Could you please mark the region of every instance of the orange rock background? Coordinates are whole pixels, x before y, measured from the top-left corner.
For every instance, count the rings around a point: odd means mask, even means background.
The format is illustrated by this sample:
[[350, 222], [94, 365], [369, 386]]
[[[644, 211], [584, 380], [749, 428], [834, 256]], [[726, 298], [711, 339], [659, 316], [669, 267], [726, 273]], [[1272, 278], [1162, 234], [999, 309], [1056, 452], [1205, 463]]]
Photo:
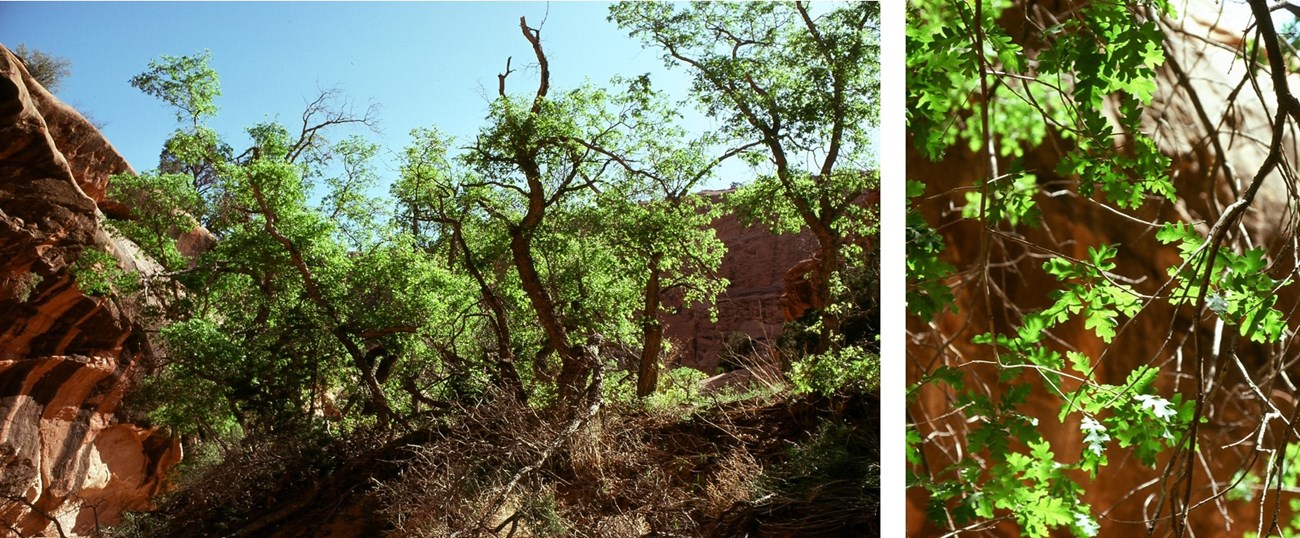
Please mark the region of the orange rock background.
[[[719, 276], [728, 280], [728, 286], [716, 301], [717, 321], [710, 319], [708, 309], [700, 305], [693, 305], [665, 318], [665, 337], [673, 342], [675, 353], [668, 361], [670, 365], [692, 367], [713, 375], [718, 369], [740, 366], [723, 364], [721, 359], [739, 352], [743, 354], [745, 349], [727, 349], [738, 341], [761, 355], [777, 343], [785, 322], [801, 318], [809, 308], [820, 308], [825, 305], [812, 304], [815, 295], [806, 276], [816, 263], [810, 258], [817, 253], [817, 240], [806, 229], [796, 234], [774, 234], [763, 225], [745, 227], [735, 215], [728, 213], [715, 218], [711, 225], [727, 249], [719, 269]], [[859, 199], [869, 207], [879, 207], [879, 191], [871, 191]], [[709, 196], [716, 205], [731, 191], [702, 191], [701, 196]], [[766, 356], [753, 358], [758, 364], [743, 366], [776, 367]]]
[[[677, 366], [687, 366], [712, 374], [716, 372], [728, 338], [737, 332], [752, 339], [757, 347], [775, 344], [786, 318], [783, 313], [782, 295], [786, 293], [785, 282], [787, 272], [817, 250], [816, 239], [809, 233], [774, 235], [763, 226], [744, 227], [735, 215], [727, 214], [715, 219], [712, 225], [718, 237], [727, 247], [718, 274], [729, 281], [727, 288], [717, 299], [717, 322], [711, 321], [707, 308], [695, 305], [665, 319], [665, 336], [675, 345], [676, 357], [670, 363]], [[700, 194], [709, 196], [718, 204], [728, 191], [706, 191]]]

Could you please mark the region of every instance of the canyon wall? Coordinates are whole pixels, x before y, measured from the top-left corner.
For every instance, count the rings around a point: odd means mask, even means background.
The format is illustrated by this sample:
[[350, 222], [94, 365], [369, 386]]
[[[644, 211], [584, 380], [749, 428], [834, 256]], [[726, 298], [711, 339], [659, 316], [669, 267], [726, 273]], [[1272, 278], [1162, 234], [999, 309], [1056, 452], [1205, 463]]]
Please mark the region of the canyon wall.
[[163, 486], [163, 473], [180, 459], [180, 444], [153, 430], [119, 422], [115, 414], [129, 385], [141, 370], [140, 360], [152, 353], [134, 299], [88, 294], [79, 287], [73, 266], [88, 248], [107, 253], [120, 270], [148, 273], [158, 266], [139, 255], [131, 243], [113, 236], [102, 226], [100, 213], [111, 174], [134, 171], [89, 121], [46, 91], [11, 52], [0, 46], [0, 478], [0, 535], [93, 534], [97, 526], [116, 523], [123, 510], [148, 509], [151, 495]]
[[[723, 358], [743, 353], [743, 347], [750, 346], [760, 349], [775, 344], [785, 321], [782, 299], [787, 273], [803, 260], [813, 255], [817, 248], [816, 239], [807, 231], [797, 234], [774, 235], [763, 225], [744, 227], [734, 214], [724, 214], [714, 219], [712, 227], [727, 249], [719, 269], [719, 275], [729, 281], [727, 288], [716, 300], [717, 322], [713, 321], [707, 308], [695, 304], [665, 318], [665, 335], [674, 347], [674, 356], [668, 362], [674, 366], [692, 367], [710, 374], [716, 373]], [[705, 191], [700, 193], [719, 205], [729, 191]]]

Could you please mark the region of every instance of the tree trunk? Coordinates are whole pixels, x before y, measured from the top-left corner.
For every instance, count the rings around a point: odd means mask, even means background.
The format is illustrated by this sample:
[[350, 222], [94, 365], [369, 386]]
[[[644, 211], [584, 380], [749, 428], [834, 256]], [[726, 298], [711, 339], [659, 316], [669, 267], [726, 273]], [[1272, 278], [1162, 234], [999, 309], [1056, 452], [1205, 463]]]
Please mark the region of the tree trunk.
[[580, 384], [588, 369], [585, 365], [580, 352], [570, 346], [568, 334], [556, 314], [554, 304], [545, 289], [536, 268], [531, 249], [531, 230], [527, 230], [520, 226], [511, 226], [509, 231], [511, 238], [510, 245], [516, 268], [519, 274], [522, 286], [545, 333], [548, 345], [561, 356], [561, 369], [557, 383], [561, 402], [568, 402], [578, 395], [581, 388]]
[[372, 363], [366, 358], [366, 354], [360, 349], [344, 329], [337, 327], [332, 332], [343, 345], [353, 360], [354, 366], [358, 369], [371, 397], [371, 404], [375, 412], [381, 428], [387, 428], [391, 421], [392, 413], [385, 391], [375, 375]]
[[651, 255], [649, 262], [649, 274], [644, 296], [645, 300], [643, 311], [643, 345], [638, 372], [637, 396], [643, 399], [656, 391], [659, 369], [658, 365], [663, 339], [663, 327], [659, 317], [661, 298], [661, 274], [660, 263], [663, 255], [657, 252]]
[[815, 353], [822, 354], [830, 349], [832, 336], [839, 333], [839, 318], [834, 315], [827, 309], [832, 299], [829, 287], [831, 275], [839, 268], [839, 246], [838, 238], [832, 233], [827, 225], [821, 234], [814, 232], [819, 241], [819, 262], [814, 273], [813, 290], [814, 290], [813, 307], [820, 309], [821, 321], [821, 328]]

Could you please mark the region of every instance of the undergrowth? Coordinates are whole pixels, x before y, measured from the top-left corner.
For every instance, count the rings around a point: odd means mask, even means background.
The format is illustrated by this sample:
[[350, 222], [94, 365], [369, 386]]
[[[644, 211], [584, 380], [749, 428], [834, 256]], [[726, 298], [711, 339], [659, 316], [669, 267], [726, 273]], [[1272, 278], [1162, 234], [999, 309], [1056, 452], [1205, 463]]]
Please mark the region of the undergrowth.
[[556, 420], [553, 413], [494, 397], [476, 405], [457, 407], [397, 438], [385, 439], [362, 430], [340, 439], [309, 435], [246, 440], [219, 460], [189, 469], [154, 513], [132, 515], [112, 536], [315, 536], [343, 530], [365, 536], [456, 537], [517, 536], [788, 536], [842, 536], [873, 532], [879, 515], [878, 446], [876, 438], [877, 400], [869, 395], [814, 397], [758, 391], [753, 397], [676, 403], [671, 413], [653, 404], [611, 401], [567, 438], [560, 434], [569, 420]]

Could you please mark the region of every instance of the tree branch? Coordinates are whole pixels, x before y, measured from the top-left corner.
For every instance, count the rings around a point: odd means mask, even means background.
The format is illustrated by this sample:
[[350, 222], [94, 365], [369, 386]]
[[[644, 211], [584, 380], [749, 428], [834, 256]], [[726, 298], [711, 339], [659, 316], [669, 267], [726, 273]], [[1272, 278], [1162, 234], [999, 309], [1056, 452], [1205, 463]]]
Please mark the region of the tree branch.
[[487, 518], [496, 513], [509, 495], [525, 475], [541, 467], [556, 449], [586, 423], [597, 414], [602, 403], [601, 390], [603, 382], [602, 368], [596, 366], [585, 395], [588, 404], [584, 413], [577, 414], [552, 440], [545, 448], [535, 461], [516, 472], [503, 490], [497, 494], [484, 513], [480, 516], [478, 524], [480, 528], [485, 527]]
[[318, 284], [300, 251], [287, 236], [283, 235], [275, 226], [276, 215], [267, 202], [258, 183], [250, 178], [249, 182], [253, 195], [263, 214], [264, 230], [283, 246], [290, 256], [292, 263], [299, 274], [310, 299], [326, 313], [334, 326], [331, 331], [352, 358], [369, 390], [381, 424], [387, 425], [391, 414], [383, 388], [376, 379], [373, 370], [365, 367], [366, 361], [365, 354], [352, 339], [333, 305], [323, 297]]
[[507, 58], [505, 71], [498, 75], [499, 86], [498, 91], [500, 97], [505, 98], [506, 96], [506, 79], [513, 71], [511, 67], [512, 56]]
[[540, 29], [528, 28], [525, 17], [520, 17], [520, 28], [524, 36], [532, 46], [536, 57], [539, 63], [540, 72], [538, 89], [533, 103], [532, 112], [534, 115], [540, 112], [542, 103], [548, 92], [549, 86], [549, 64], [543, 52], [540, 40]]
[[52, 523], [60, 538], [68, 538], [60, 522], [48, 512], [42, 509], [22, 495], [5, 495], [4, 497], [11, 501], [20, 503], [27, 507], [34, 512]]
[[[363, 115], [357, 118], [352, 111], [350, 99], [345, 98], [343, 103], [337, 108], [331, 109], [332, 101], [342, 93], [334, 88], [320, 91], [318, 96], [305, 108], [301, 118], [302, 125], [299, 138], [289, 149], [287, 160], [292, 163], [297, 161], [303, 152], [317, 144], [319, 131], [332, 126], [350, 124], [361, 124], [374, 130], [377, 105], [371, 104]], [[316, 119], [323, 114], [324, 119]]]

